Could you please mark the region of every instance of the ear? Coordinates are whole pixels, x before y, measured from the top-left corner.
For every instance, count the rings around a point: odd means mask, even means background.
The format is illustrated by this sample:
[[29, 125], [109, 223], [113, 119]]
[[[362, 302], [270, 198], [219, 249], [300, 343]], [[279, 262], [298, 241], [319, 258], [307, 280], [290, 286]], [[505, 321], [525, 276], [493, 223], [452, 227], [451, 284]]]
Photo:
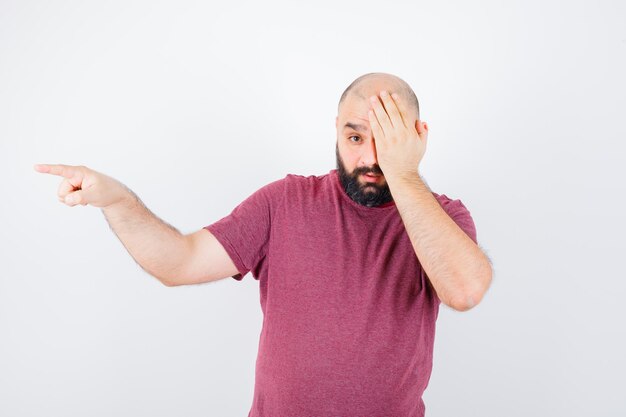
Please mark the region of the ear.
[[417, 131], [420, 136], [424, 133], [428, 131], [428, 127], [426, 123], [421, 121], [422, 120], [417, 119], [415, 123], [415, 127]]
[[335, 126], [337, 129], [338, 125], [338, 116], [336, 116]]

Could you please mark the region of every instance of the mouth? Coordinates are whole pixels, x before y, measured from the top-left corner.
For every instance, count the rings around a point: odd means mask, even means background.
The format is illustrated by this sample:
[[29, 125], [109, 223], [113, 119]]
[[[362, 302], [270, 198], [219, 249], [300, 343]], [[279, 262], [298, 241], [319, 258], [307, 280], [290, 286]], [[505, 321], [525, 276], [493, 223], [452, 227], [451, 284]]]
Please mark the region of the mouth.
[[362, 177], [368, 182], [376, 182], [382, 177], [381, 175], [365, 174], [361, 174]]

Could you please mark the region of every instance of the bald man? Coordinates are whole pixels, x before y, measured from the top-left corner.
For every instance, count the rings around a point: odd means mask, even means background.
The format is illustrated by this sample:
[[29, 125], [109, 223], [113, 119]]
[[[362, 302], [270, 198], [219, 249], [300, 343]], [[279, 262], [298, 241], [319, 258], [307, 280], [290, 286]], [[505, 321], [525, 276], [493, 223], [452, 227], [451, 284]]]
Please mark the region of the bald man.
[[340, 98], [337, 117], [336, 168], [320, 176], [289, 175], [263, 186], [235, 207], [230, 214], [186, 236], [151, 213], [134, 193], [117, 180], [83, 166], [37, 165], [36, 170], [62, 176], [58, 199], [71, 206], [88, 204], [101, 208], [112, 229], [141, 267], [168, 286], [189, 285], [231, 277], [240, 281], [249, 271], [259, 283], [263, 322], [256, 365], [254, 397], [248, 417], [327, 416], [390, 416], [417, 417], [426, 414], [422, 396], [431, 375], [436, 320], [440, 302], [457, 311], [466, 311], [480, 303], [492, 280], [491, 262], [477, 244], [475, 224], [463, 202], [430, 191], [418, 172], [427, 145], [428, 125], [420, 120], [418, 100], [407, 82], [388, 73], [368, 73], [351, 82]]

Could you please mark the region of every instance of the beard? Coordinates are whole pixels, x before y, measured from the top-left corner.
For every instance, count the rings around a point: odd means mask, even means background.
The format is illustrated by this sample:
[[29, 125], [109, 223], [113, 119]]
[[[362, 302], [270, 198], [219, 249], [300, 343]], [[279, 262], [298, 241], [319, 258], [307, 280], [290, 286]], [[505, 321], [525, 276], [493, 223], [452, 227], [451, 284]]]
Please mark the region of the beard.
[[361, 205], [369, 207], [374, 207], [394, 201], [386, 180], [381, 186], [377, 183], [361, 183], [359, 179], [360, 175], [369, 173], [377, 175], [383, 175], [382, 171], [376, 163], [373, 167], [358, 167], [353, 170], [352, 173], [348, 173], [336, 147], [336, 162], [340, 181], [346, 193], [352, 200]]

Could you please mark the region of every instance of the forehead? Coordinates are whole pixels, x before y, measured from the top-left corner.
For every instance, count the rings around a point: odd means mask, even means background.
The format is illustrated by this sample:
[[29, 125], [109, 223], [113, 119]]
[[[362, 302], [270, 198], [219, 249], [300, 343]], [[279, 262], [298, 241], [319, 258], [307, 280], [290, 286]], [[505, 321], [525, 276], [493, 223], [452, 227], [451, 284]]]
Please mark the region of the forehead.
[[369, 122], [368, 111], [370, 107], [369, 100], [369, 96], [365, 96], [358, 92], [357, 93], [348, 95], [342, 103], [338, 113], [338, 119], [340, 123], [339, 129], [343, 130], [346, 123], [365, 125], [369, 131]]
[[[369, 97], [379, 94], [381, 90], [385, 90], [391, 93], [396, 92], [400, 93], [401, 90], [399, 86], [385, 80], [384, 82], [370, 82], [364, 83], [350, 91], [343, 101], [338, 112], [339, 130], [342, 131], [350, 129], [365, 132], [370, 131], [370, 126], [368, 114], [370, 107]], [[400, 100], [404, 99], [401, 96]]]
[[350, 99], [346, 99], [342, 105], [338, 115], [338, 120], [339, 124], [337, 128], [341, 131], [348, 130], [354, 130], [366, 132], [370, 130], [370, 124], [368, 115], [369, 103], [367, 100], [355, 100], [351, 98]]

